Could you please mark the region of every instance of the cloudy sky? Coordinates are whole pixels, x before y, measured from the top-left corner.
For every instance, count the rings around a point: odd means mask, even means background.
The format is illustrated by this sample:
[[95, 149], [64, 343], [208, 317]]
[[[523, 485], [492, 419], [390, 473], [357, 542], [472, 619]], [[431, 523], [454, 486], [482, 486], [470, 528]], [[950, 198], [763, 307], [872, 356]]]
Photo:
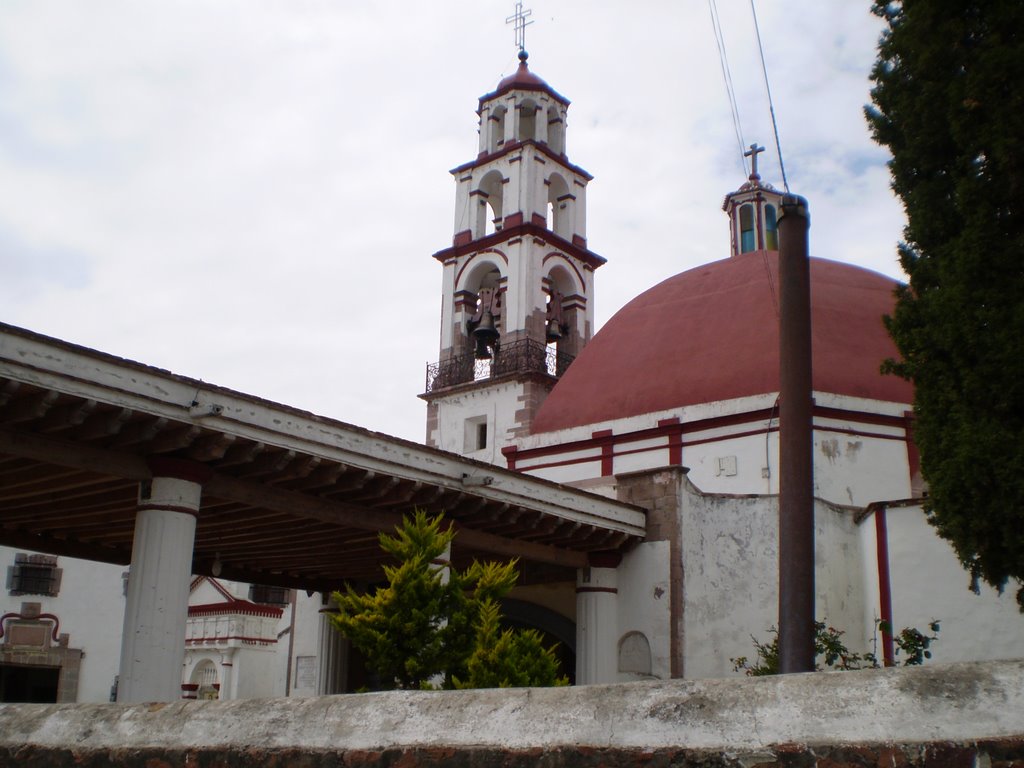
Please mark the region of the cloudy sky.
[[[476, 100], [517, 67], [509, 0], [0, 0], [0, 321], [391, 434], [422, 441], [424, 368], [437, 357], [441, 268], [430, 255], [452, 243], [454, 184], [447, 170], [476, 157]], [[630, 298], [675, 273], [728, 255], [727, 223], [719, 207], [724, 195], [745, 180], [706, 0], [534, 0], [526, 39], [531, 69], [571, 101], [567, 137], [568, 158], [596, 176], [588, 189], [589, 246], [609, 261], [595, 276], [598, 326]], [[880, 24], [868, 13], [869, 0], [818, 0], [799, 4], [760, 0], [757, 7], [790, 188], [811, 201], [811, 253], [900, 276], [894, 253], [903, 223], [902, 209], [888, 189], [885, 152], [871, 143], [862, 115]], [[745, 142], [774, 146], [749, 0], [717, 0]], [[775, 151], [761, 155], [762, 176], [781, 187]]]

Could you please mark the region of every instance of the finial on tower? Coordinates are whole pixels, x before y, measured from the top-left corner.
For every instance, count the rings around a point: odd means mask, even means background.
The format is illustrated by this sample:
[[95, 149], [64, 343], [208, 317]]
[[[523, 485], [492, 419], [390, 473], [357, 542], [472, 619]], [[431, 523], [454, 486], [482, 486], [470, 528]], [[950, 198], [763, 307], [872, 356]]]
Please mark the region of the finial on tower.
[[749, 181], [760, 181], [760, 176], [757, 167], [757, 155], [761, 152], [765, 151], [765, 147], [760, 147], [755, 143], [751, 144], [749, 150], [744, 153], [744, 157], [751, 157], [751, 173], [749, 177]]
[[525, 27], [535, 22], [526, 20], [532, 13], [532, 9], [523, 10], [522, 4], [521, 0], [517, 0], [514, 14], [506, 18], [505, 24], [514, 24], [515, 36], [516, 45], [519, 51], [519, 58], [521, 62], [525, 62], [528, 57], [525, 47]]

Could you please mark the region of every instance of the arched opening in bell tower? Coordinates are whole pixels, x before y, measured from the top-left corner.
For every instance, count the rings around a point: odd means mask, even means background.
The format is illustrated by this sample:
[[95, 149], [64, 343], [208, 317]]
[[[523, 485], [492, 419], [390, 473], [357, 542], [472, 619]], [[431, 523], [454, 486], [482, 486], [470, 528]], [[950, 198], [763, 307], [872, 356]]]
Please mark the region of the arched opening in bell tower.
[[564, 238], [570, 239], [572, 234], [571, 229], [572, 197], [569, 192], [568, 184], [560, 174], [552, 173], [547, 182], [548, 199], [547, 204], [547, 229]]
[[536, 117], [538, 110], [537, 104], [531, 100], [524, 100], [517, 108], [519, 111], [519, 129], [516, 138], [520, 141], [537, 140], [537, 130]]
[[546, 295], [545, 316], [545, 341], [547, 349], [548, 373], [554, 376], [561, 376], [581, 347], [578, 315], [582, 304], [581, 289], [565, 266], [555, 265], [550, 270], [544, 281], [544, 290]]
[[547, 141], [549, 148], [554, 152], [560, 155], [565, 153], [565, 140], [564, 123], [557, 109], [553, 106], [548, 108], [547, 117], [548, 124], [547, 131], [548, 136]]
[[487, 129], [488, 133], [487, 149], [489, 153], [493, 153], [499, 150], [504, 144], [505, 125], [507, 110], [505, 106], [498, 105], [493, 108], [489, 117]]
[[474, 238], [479, 238], [501, 230], [503, 211], [503, 194], [504, 180], [501, 173], [497, 170], [491, 170], [481, 180], [476, 191], [477, 205], [476, 216], [472, 233]]

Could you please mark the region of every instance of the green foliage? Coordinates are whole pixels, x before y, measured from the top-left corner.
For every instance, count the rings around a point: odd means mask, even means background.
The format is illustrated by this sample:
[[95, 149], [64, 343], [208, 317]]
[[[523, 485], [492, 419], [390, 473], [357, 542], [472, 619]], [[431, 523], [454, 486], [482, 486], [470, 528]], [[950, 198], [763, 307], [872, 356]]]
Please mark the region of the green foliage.
[[[877, 656], [870, 652], [862, 654], [849, 651], [842, 639], [844, 632], [828, 625], [824, 622], [815, 621], [815, 671], [830, 670], [854, 670], [868, 668], [876, 668], [880, 666]], [[768, 630], [773, 638], [764, 644], [752, 636], [756, 654], [753, 664], [744, 656], [729, 659], [733, 664], [733, 671], [743, 671], [749, 676], [779, 675], [779, 641], [777, 628], [773, 627]], [[928, 625], [932, 635], [926, 635], [915, 628], [904, 628], [898, 635], [894, 636], [895, 656], [905, 652], [904, 666], [919, 665], [931, 657], [930, 646], [936, 641], [940, 627], [939, 622], [934, 620]], [[877, 629], [887, 633], [890, 629], [886, 622], [880, 621]]]
[[556, 683], [556, 671], [543, 676], [544, 660], [553, 653], [541, 647], [537, 633], [521, 632], [498, 633], [498, 600], [509, 592], [517, 581], [516, 560], [505, 563], [476, 561], [464, 572], [452, 567], [443, 570], [436, 565], [456, 535], [451, 526], [442, 530], [442, 516], [432, 517], [417, 509], [411, 518], [406, 516], [394, 535], [380, 534], [380, 547], [398, 562], [384, 567], [387, 584], [370, 594], [358, 592], [350, 586], [332, 595], [339, 612], [331, 616], [332, 623], [364, 654], [369, 667], [379, 675], [382, 686], [409, 689], [430, 688], [438, 677], [443, 688], [454, 688], [456, 679], [467, 681], [462, 687], [482, 687], [494, 679], [496, 685], [551, 685]]
[[[1024, 148], [1024, 34], [1024, 7], [1019, 0], [878, 0], [871, 10], [886, 22], [873, 72], [872, 105], [865, 111], [876, 141], [891, 151], [892, 188], [903, 202], [909, 220], [898, 252], [910, 283], [898, 291], [896, 310], [885, 322], [901, 356], [883, 368], [915, 383], [915, 437], [929, 489], [926, 512], [939, 534], [951, 542], [977, 590], [980, 578], [1002, 591], [1009, 579], [1024, 580], [1024, 414]], [[1023, 587], [1016, 596], [1024, 611]]]
[[493, 688], [568, 685], [568, 678], [558, 676], [558, 662], [554, 647], [545, 648], [540, 633], [531, 629], [521, 630], [501, 629], [499, 607], [492, 599], [482, 603], [476, 637], [476, 647], [466, 663], [468, 677], [464, 680], [456, 678], [453, 685], [457, 688]]

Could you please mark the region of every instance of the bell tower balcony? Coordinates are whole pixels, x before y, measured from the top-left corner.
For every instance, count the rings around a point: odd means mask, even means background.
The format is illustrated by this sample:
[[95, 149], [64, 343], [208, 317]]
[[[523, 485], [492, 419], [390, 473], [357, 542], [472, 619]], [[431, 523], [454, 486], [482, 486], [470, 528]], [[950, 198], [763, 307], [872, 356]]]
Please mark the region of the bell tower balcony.
[[574, 356], [557, 350], [556, 345], [547, 345], [532, 339], [526, 338], [502, 344], [495, 344], [489, 358], [482, 359], [474, 350], [427, 365], [425, 394], [435, 394], [454, 387], [477, 383], [490, 383], [506, 377], [520, 377], [531, 374], [549, 377], [553, 381], [559, 378], [574, 360]]

